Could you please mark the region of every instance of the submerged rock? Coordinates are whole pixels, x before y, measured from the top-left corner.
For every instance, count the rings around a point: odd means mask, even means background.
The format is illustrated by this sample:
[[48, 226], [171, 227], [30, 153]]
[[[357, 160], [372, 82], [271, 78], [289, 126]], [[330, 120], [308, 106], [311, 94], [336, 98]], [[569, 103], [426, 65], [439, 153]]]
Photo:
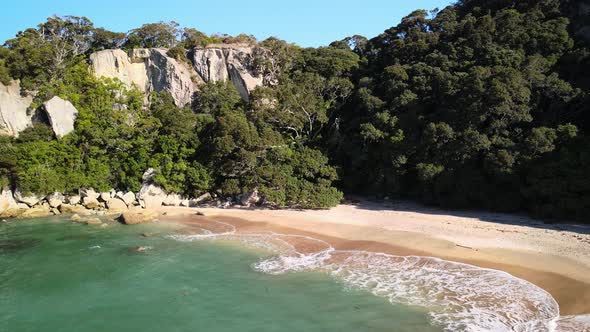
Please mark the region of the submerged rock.
[[36, 239], [0, 239], [0, 252], [11, 252], [23, 250], [31, 248], [36, 246], [40, 244], [42, 240]]

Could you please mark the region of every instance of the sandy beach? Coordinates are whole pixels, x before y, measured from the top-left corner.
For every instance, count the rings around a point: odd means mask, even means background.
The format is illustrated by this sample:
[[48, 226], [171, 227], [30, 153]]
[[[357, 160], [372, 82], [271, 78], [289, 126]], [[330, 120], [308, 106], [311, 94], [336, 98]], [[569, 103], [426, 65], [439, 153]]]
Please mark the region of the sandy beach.
[[[378, 203], [363, 201], [355, 204], [344, 204], [329, 210], [275, 210], [161, 207], [162, 221], [180, 222], [188, 225], [215, 220], [220, 220], [234, 225], [240, 233], [270, 231], [279, 233], [305, 235], [328, 242], [335, 248], [341, 250], [361, 250], [406, 256], [411, 255], [435, 257], [504, 271], [530, 282], [548, 291], [558, 301], [562, 315], [590, 314], [590, 227], [564, 224], [550, 225], [523, 216], [486, 212], [460, 212], [439, 210], [405, 202]], [[205, 216], [196, 215], [197, 210]]]

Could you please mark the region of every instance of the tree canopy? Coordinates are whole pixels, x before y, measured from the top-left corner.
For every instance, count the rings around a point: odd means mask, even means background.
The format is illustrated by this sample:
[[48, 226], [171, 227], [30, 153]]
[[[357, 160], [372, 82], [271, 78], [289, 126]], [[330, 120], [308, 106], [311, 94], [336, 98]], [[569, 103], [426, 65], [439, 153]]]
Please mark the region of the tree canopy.
[[[504, 211], [527, 211], [543, 218], [583, 220], [590, 211], [590, 142], [588, 138], [590, 102], [590, 44], [584, 33], [588, 21], [572, 1], [462, 0], [439, 11], [416, 10], [373, 39], [355, 35], [319, 48], [302, 48], [274, 37], [259, 42], [251, 35], [209, 35], [192, 28], [182, 28], [175, 22], [150, 23], [122, 34], [95, 27], [88, 18], [72, 16], [52, 17], [37, 27], [20, 32], [0, 48], [0, 82], [6, 84], [18, 78], [24, 91], [35, 92], [35, 103], [56, 95], [72, 101], [80, 112], [74, 132], [58, 140], [46, 126], [33, 126], [16, 138], [0, 137], [0, 185], [14, 185], [31, 192], [69, 191], [83, 186], [138, 190], [142, 173], [149, 167], [156, 169], [155, 182], [167, 190], [194, 197], [206, 191], [233, 199], [256, 188], [269, 205], [321, 208], [337, 205], [345, 193], [381, 198], [400, 197], [451, 208], [481, 208]], [[166, 47], [170, 56], [186, 62], [187, 49], [221, 43], [257, 45], [250, 65], [265, 77], [265, 86], [257, 88], [246, 102], [229, 82], [211, 82], [200, 86], [190, 107], [176, 108], [170, 95], [159, 93], [149, 97], [149, 107], [140, 91], [126, 89], [120, 81], [95, 79], [88, 71], [87, 56], [92, 52], [108, 48]]]

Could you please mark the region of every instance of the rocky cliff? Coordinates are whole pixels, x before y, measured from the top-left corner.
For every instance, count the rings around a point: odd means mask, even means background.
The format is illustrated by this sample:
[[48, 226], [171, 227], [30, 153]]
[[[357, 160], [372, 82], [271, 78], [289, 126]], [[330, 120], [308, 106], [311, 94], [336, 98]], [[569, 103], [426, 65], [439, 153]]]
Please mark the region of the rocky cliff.
[[189, 51], [189, 58], [193, 65], [195, 70], [204, 82], [230, 80], [237, 89], [242, 97], [247, 100], [251, 91], [258, 86], [263, 85], [264, 81], [263, 75], [257, 71], [254, 65], [254, 59], [260, 48], [240, 45], [213, 45], [205, 48], [197, 48]]
[[31, 96], [22, 97], [21, 94], [20, 85], [18, 81], [13, 81], [8, 87], [0, 83], [0, 135], [17, 136], [19, 132], [31, 125], [32, 121], [32, 116], [26, 113], [31, 104], [33, 99]]
[[132, 51], [129, 55], [123, 51], [118, 49], [106, 50], [91, 54], [90, 59], [94, 73], [97, 77], [116, 78], [126, 84], [129, 88], [136, 87], [143, 93], [166, 91], [170, 93], [173, 97], [177, 106], [184, 106], [190, 103], [197, 84], [197, 82], [193, 82], [191, 70], [191, 66], [182, 63], [166, 55], [166, 49], [137, 49]]
[[76, 109], [71, 103], [56, 96], [45, 102], [42, 106], [35, 110], [29, 110], [33, 100], [32, 96], [22, 96], [19, 81], [13, 81], [8, 87], [0, 83], [0, 135], [6, 135], [16, 137], [20, 132], [29, 127], [34, 123], [39, 122], [44, 123], [52, 127], [54, 132], [57, 137], [62, 137], [74, 130], [74, 123], [78, 113]]
[[260, 48], [241, 45], [214, 45], [209, 47], [192, 49], [187, 52], [188, 63], [177, 60], [168, 56], [166, 49], [135, 49], [128, 54], [119, 49], [96, 52], [89, 57], [94, 73], [98, 77], [117, 78], [129, 87], [136, 87], [146, 94], [153, 91], [165, 91], [170, 93], [173, 97], [177, 106], [185, 106], [191, 102], [194, 92], [198, 90], [198, 86], [204, 82], [231, 81], [236, 87], [243, 98], [247, 100], [251, 91], [265, 82], [263, 76], [255, 70], [254, 58]]

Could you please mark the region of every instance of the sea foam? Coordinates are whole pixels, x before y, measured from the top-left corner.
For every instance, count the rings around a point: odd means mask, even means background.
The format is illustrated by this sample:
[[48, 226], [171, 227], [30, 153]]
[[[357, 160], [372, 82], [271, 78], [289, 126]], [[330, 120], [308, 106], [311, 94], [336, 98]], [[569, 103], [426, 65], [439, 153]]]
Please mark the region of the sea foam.
[[[305, 236], [273, 233], [238, 234], [234, 226], [226, 223], [215, 222], [225, 230], [216, 234], [203, 227], [203, 234], [187, 235], [170, 235], [173, 239], [181, 241], [213, 240], [217, 239], [236, 240], [248, 245], [268, 250], [276, 254], [252, 264], [253, 270], [273, 275], [315, 270], [326, 272], [348, 288], [361, 289], [386, 298], [392, 303], [425, 308], [429, 313], [432, 323], [448, 331], [481, 332], [485, 331], [508, 332], [590, 332], [590, 315], [560, 317], [558, 304], [549, 293], [533, 284], [504, 272], [431, 257], [413, 256], [399, 256], [373, 252], [336, 250], [327, 242]], [[297, 246], [292, 243], [306, 244]], [[305, 250], [297, 249], [302, 246]]]

